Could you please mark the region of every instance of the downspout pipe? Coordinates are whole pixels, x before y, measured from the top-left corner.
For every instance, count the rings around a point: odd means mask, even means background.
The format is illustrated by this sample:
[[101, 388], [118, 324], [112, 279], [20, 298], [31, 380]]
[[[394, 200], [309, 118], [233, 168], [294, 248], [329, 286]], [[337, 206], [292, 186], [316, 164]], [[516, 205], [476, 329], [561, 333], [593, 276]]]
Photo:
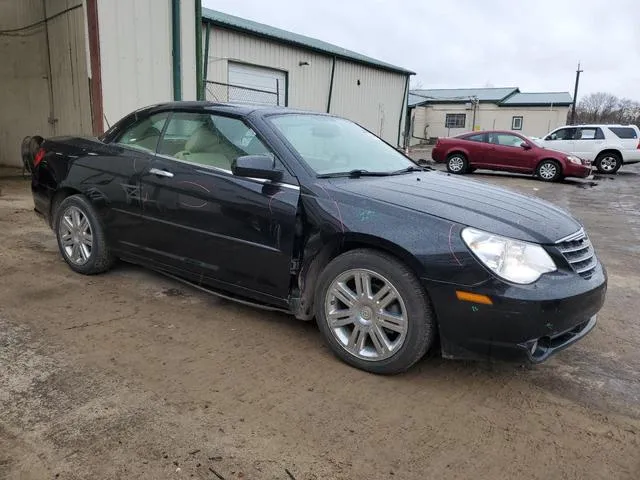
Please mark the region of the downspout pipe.
[[180, 0], [171, 0], [172, 14], [172, 53], [173, 63], [172, 68], [173, 90], [173, 96], [175, 101], [179, 101], [182, 100], [181, 60], [181, 38], [180, 15]]
[[336, 63], [336, 58], [334, 55], [333, 60], [331, 72], [329, 89], [327, 105], [326, 113], [330, 113], [332, 98], [332, 94], [334, 82], [335, 69]]
[[211, 25], [207, 22], [206, 28], [205, 41], [203, 63], [203, 96], [202, 100], [206, 100], [206, 87], [207, 87], [206, 83], [208, 79], [209, 50], [210, 44], [210, 39]]
[[[410, 79], [410, 75], [408, 74], [406, 75], [405, 86], [402, 101], [401, 109], [399, 117], [398, 131], [398, 135], [397, 142], [398, 147], [407, 145], [401, 145], [400, 141], [402, 130], [402, 122], [405, 115], [405, 106], [408, 107], [408, 92]], [[406, 134], [404, 138], [406, 141]]]
[[202, 53], [202, 35], [203, 31], [202, 26], [202, 5], [201, 0], [195, 0], [195, 31], [196, 39], [195, 37], [196, 53], [196, 76], [197, 80], [196, 84], [197, 92], [197, 100], [204, 100], [204, 89], [203, 66], [204, 59]]

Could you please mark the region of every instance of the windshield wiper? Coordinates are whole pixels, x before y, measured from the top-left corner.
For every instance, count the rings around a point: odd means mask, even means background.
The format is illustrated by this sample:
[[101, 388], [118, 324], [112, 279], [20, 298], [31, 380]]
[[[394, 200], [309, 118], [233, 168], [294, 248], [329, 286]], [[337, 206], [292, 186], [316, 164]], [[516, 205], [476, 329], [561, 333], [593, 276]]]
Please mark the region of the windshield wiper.
[[432, 167], [426, 166], [413, 165], [406, 168], [392, 172], [389, 174], [396, 175], [406, 173], [425, 171], [430, 171], [434, 170]]
[[365, 176], [377, 177], [378, 176], [388, 176], [394, 174], [394, 172], [380, 172], [370, 171], [363, 169], [356, 169], [346, 172], [339, 172], [323, 174], [318, 175], [318, 178], [337, 178], [342, 177], [355, 178], [359, 178]]

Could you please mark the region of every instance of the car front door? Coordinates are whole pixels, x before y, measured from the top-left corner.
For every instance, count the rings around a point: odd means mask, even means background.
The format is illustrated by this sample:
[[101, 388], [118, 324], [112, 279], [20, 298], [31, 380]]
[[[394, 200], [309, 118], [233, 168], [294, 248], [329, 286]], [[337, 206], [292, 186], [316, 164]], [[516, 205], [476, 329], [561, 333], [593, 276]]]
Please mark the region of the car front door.
[[601, 129], [597, 127], [582, 127], [577, 129], [575, 136], [573, 153], [582, 158], [593, 161], [598, 153], [601, 151], [605, 141], [605, 136]]
[[171, 116], [159, 144], [157, 157], [141, 178], [143, 214], [146, 226], [145, 243], [149, 254], [159, 266], [197, 279], [198, 283], [272, 302], [282, 301], [288, 296], [299, 190], [295, 177], [288, 173], [276, 158], [277, 163], [284, 173], [280, 182], [235, 177], [231, 172], [231, 162], [240, 156], [250, 154], [274, 154], [252, 128], [240, 118], [208, 113], [178, 112]]
[[574, 140], [577, 130], [575, 127], [563, 127], [552, 132], [543, 139], [544, 147], [567, 153], [575, 153], [575, 140]]
[[531, 155], [530, 150], [526, 150], [522, 146], [523, 143], [528, 143], [524, 139], [514, 134], [493, 132], [487, 134], [490, 147], [488, 154], [491, 158], [492, 166], [497, 169], [510, 171], [525, 172], [531, 170]]

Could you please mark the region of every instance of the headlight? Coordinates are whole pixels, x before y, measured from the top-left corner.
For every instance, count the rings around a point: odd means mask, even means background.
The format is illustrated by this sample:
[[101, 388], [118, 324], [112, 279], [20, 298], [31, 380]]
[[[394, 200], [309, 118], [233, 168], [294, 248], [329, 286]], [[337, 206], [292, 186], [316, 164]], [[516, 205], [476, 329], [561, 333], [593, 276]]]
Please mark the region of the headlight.
[[570, 155], [565, 158], [570, 162], [578, 165], [582, 165], [582, 162], [580, 158], [572, 155]]
[[546, 251], [539, 245], [503, 237], [471, 228], [464, 228], [461, 234], [462, 238], [468, 247], [483, 264], [500, 277], [511, 282], [521, 284], [529, 284], [539, 279], [542, 274], [555, 271], [556, 265]]

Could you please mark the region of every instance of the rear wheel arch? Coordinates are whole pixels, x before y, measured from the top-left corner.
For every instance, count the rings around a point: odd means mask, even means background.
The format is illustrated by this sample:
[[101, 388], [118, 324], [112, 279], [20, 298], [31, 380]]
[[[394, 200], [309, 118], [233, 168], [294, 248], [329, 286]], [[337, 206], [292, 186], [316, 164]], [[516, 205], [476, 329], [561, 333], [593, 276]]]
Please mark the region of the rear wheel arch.
[[49, 215], [50, 222], [50, 226], [53, 227], [55, 215], [59, 206], [67, 197], [78, 194], [82, 194], [79, 190], [69, 187], [64, 187], [57, 189], [51, 200], [50, 210]]

